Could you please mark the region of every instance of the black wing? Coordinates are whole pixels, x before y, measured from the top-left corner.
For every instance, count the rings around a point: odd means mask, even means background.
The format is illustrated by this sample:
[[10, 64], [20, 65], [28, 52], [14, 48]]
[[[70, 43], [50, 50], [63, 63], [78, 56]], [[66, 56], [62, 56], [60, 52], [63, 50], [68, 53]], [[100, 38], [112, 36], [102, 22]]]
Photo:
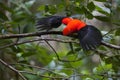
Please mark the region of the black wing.
[[102, 35], [100, 31], [98, 29], [91, 25], [88, 25], [78, 31], [78, 37], [80, 41], [80, 43], [83, 49], [86, 50], [91, 50], [96, 49], [96, 47], [100, 45], [102, 40]]
[[59, 27], [62, 23], [62, 19], [66, 17], [63, 16], [51, 16], [43, 18], [42, 18], [38, 20], [36, 25], [38, 30], [50, 30], [50, 29]]

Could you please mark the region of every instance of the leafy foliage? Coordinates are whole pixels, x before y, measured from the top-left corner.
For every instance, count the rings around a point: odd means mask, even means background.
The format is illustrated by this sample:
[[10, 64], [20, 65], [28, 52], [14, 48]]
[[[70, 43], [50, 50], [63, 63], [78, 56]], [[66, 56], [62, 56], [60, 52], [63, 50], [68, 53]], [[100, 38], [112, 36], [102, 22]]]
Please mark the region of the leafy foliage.
[[[15, 42], [21, 42], [38, 38], [38, 37], [35, 38], [30, 38], [8, 39], [0, 39], [0, 58], [18, 70], [20, 70], [23, 75], [29, 80], [60, 80], [64, 79], [69, 80], [109, 80], [107, 79], [115, 80], [119, 79], [120, 75], [118, 75], [120, 71], [119, 72], [120, 64], [119, 65], [120, 57], [120, 50], [117, 50], [109, 48], [105, 46], [102, 45], [97, 49], [101, 51], [100, 52], [92, 51], [83, 51], [78, 43], [72, 43], [66, 44], [68, 43], [53, 42], [49, 42], [57, 52], [57, 56], [54, 51], [46, 42], [46, 40], [33, 42], [29, 42], [22, 44], [16, 45]], [[0, 0], [0, 35], [11, 34], [18, 34], [22, 33], [35, 32], [35, 24], [36, 19], [45, 16], [58, 14], [62, 15], [73, 16], [80, 15], [76, 18], [79, 18], [83, 20], [89, 20], [96, 19], [101, 21], [105, 26], [104, 22], [108, 24], [107, 29], [101, 28], [101, 32], [103, 32], [103, 37], [105, 42], [111, 43], [113, 44], [120, 45], [120, 27], [119, 29], [120, 23], [119, 24], [120, 18], [120, 14], [119, 16], [120, 10], [120, 6], [118, 5], [120, 2], [119, 0], [114, 1], [118, 1], [115, 6], [111, 0], [43, 0], [4, 0]], [[8, 79], [17, 80], [21, 80], [16, 74], [7, 69], [8, 68], [3, 66], [5, 65], [0, 64], [0, 74], [1, 80], [10, 80]], [[52, 38], [58, 38], [62, 40], [67, 40], [70, 39], [65, 37], [59, 36], [49, 36]], [[102, 4], [104, 7], [97, 5], [98, 2]], [[92, 13], [96, 12], [100, 14], [101, 15], [96, 15]], [[71, 40], [76, 41], [76, 39], [71, 39], [70, 37]], [[11, 46], [8, 46], [12, 44], [15, 44]], [[60, 61], [58, 58], [59, 55]], [[5, 76], [8, 75], [7, 77]]]

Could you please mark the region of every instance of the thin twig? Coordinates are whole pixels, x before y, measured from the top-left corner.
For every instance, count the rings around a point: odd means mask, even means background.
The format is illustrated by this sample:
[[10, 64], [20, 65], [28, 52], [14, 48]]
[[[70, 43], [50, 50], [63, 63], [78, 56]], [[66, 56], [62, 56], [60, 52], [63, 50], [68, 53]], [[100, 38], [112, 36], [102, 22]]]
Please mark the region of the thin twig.
[[[49, 71], [47, 72], [53, 72], [54, 74], [53, 70], [55, 70], [55, 68], [51, 69], [50, 70], [39, 66], [35, 66], [26, 64], [20, 63], [12, 63], [9, 65], [13, 66], [11, 65], [19, 65], [29, 67], [39, 69]], [[67, 70], [72, 70], [72, 68], [61, 68]], [[52, 70], [53, 71], [51, 71], [51, 70]]]
[[115, 45], [108, 43], [107, 43], [103, 41], [102, 40], [101, 44], [107, 47], [115, 49], [120, 50], [120, 46]]
[[64, 79], [67, 79], [67, 76], [61, 77], [53, 77], [49, 76], [41, 75], [38, 73], [29, 72], [25, 71], [20, 71], [18, 72], [29, 74], [33, 75], [37, 75], [41, 77], [52, 79], [54, 80], [55, 79], [62, 79], [60, 80]]
[[52, 71], [54, 70], [48, 70], [50, 69], [43, 68], [39, 66], [35, 66], [26, 64], [18, 63], [13, 63], [9, 65], [19, 65], [23, 66], [28, 67], [39, 69], [50, 72], [54, 74], [56, 74], [56, 73]]
[[59, 56], [57, 52], [47, 40], [44, 40], [50, 47], [54, 52], [55, 53], [57, 58], [59, 59], [57, 60], [60, 60]]
[[50, 47], [54, 52], [58, 60], [64, 62], [76, 62], [81, 60], [82, 59], [84, 58], [80, 58], [75, 60], [66, 60], [60, 59], [60, 58], [57, 52], [47, 40], [44, 41], [50, 46]]
[[0, 48], [1, 49], [7, 48], [8, 47], [13, 46], [18, 44], [19, 38], [17, 38], [14, 42], [1, 47]]
[[1, 59], [0, 58], [0, 62], [8, 68], [17, 73], [23, 80], [27, 80], [20, 72], [10, 65], [5, 62]]
[[43, 39], [39, 38], [40, 39], [36, 39], [24, 41], [15, 43], [11, 43], [7, 45], [0, 47], [0, 49], [3, 49], [11, 46], [23, 44], [32, 42], [41, 41], [47, 40], [48, 41], [55, 41], [63, 43], [71, 43], [69, 42], [73, 43], [77, 43], [78, 45], [79, 42], [71, 40], [64, 40], [52, 38], [47, 38]]

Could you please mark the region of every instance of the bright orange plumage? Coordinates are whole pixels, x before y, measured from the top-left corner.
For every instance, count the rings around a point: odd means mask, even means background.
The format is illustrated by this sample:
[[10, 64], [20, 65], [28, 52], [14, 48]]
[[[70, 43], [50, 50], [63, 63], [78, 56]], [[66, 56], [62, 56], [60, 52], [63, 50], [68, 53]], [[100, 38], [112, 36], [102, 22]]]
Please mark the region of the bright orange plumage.
[[66, 25], [66, 26], [63, 30], [63, 35], [64, 35], [66, 36], [76, 32], [79, 40], [80, 42], [80, 44], [84, 51], [85, 50], [93, 50], [97, 48], [95, 47], [98, 47], [101, 43], [102, 39], [102, 35], [100, 31], [95, 27], [91, 25], [88, 25], [84, 22], [78, 19], [73, 19], [68, 17], [58, 16], [51, 16], [49, 17], [44, 18], [40, 19], [37, 23], [39, 31], [40, 30], [48, 30], [46, 31], [53, 29], [51, 28], [56, 28], [60, 26], [62, 23]]
[[86, 26], [86, 24], [80, 20], [76, 19], [66, 18], [65, 17], [62, 21], [63, 24], [67, 25], [63, 30], [63, 35], [68, 35], [72, 33], [76, 32], [82, 28]]

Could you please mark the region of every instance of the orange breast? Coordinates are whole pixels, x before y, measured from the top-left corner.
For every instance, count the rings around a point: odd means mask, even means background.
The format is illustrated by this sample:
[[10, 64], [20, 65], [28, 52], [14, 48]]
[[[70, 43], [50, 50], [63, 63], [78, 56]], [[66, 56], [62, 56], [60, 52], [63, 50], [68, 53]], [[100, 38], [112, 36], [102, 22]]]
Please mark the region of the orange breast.
[[66, 27], [65, 27], [63, 31], [63, 35], [68, 35], [78, 31], [79, 30], [83, 27], [87, 26], [86, 25], [85, 23], [77, 19], [74, 19], [68, 22]]
[[75, 19], [71, 21], [67, 24], [67, 28], [68, 28], [73, 32], [75, 32], [81, 29], [83, 27], [87, 25], [83, 22], [77, 19]]

